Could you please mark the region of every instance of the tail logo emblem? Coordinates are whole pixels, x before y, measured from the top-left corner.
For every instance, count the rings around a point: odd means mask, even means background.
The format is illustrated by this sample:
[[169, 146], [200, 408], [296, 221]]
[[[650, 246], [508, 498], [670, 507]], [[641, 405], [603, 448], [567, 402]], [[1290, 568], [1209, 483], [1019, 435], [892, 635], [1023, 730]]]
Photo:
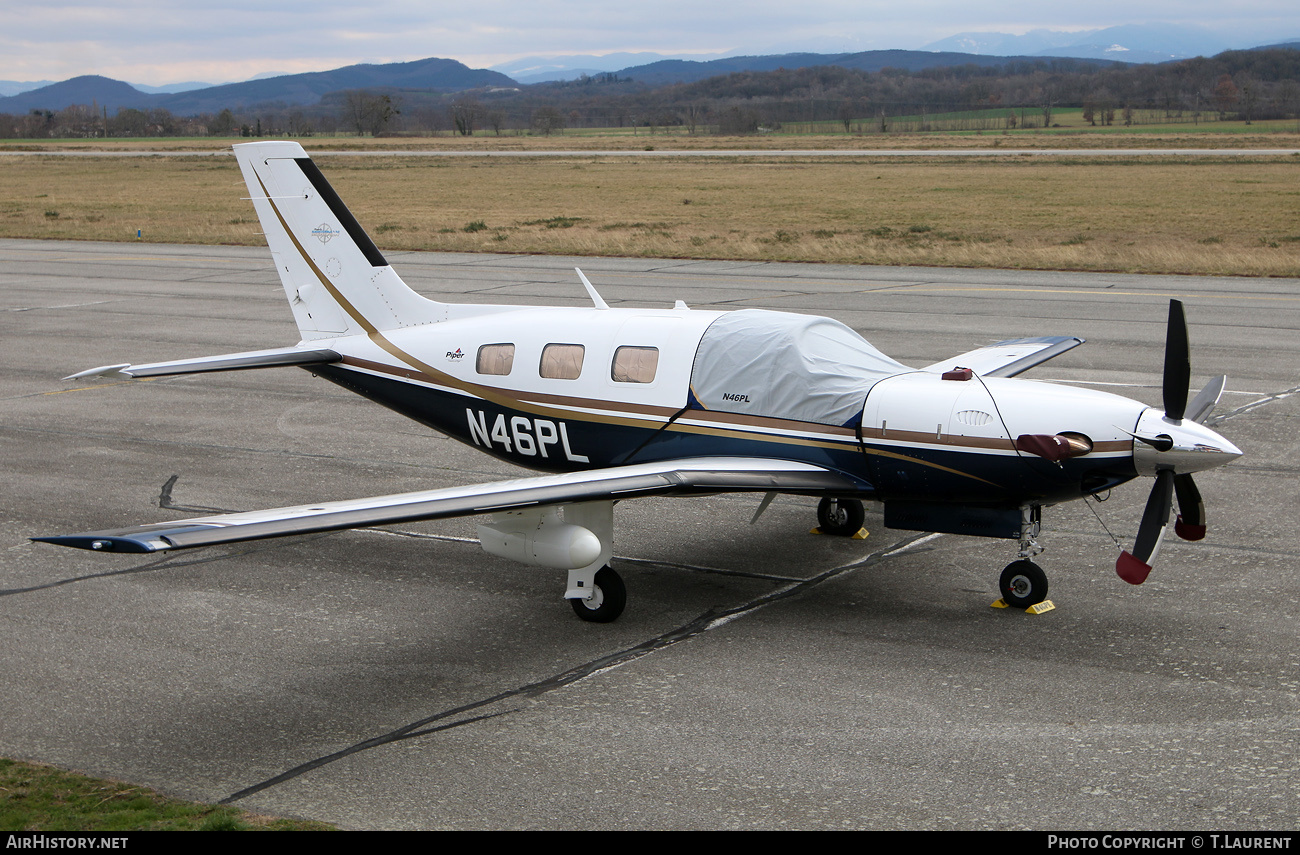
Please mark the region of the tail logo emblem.
[[323, 244], [327, 243], [333, 238], [341, 233], [339, 230], [331, 228], [328, 223], [322, 223], [313, 229], [311, 233], [313, 237], [317, 238]]

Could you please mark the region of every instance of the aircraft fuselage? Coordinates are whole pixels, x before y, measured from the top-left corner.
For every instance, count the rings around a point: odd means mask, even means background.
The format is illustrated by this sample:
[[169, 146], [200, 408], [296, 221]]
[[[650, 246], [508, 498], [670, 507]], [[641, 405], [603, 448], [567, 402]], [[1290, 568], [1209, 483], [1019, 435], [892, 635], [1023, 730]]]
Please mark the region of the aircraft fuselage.
[[[1003, 505], [1052, 504], [1109, 488], [1135, 477], [1132, 433], [1146, 405], [1108, 393], [1028, 380], [972, 377], [960, 381], [904, 367], [863, 389], [855, 415], [840, 425], [739, 411], [762, 403], [763, 378], [737, 378], [736, 391], [721, 393], [730, 411], [707, 408], [692, 396], [692, 371], [702, 335], [720, 312], [688, 310], [530, 308], [516, 314], [495, 312], [387, 334], [382, 345], [369, 335], [317, 342], [344, 355], [339, 363], [308, 368], [323, 377], [484, 452], [535, 470], [562, 472], [722, 454], [803, 461], [829, 467], [860, 484], [859, 497], [886, 500], [936, 500]], [[1016, 436], [1066, 433], [1084, 435], [1092, 445], [1086, 454], [1054, 462], [1015, 448]], [[658, 356], [653, 372], [632, 383], [618, 376], [614, 358], [623, 348], [653, 349]], [[559, 367], [564, 376], [545, 377], [544, 353], [553, 345], [582, 350], [580, 363]], [[492, 350], [512, 349], [508, 366], [487, 362]], [[754, 344], [738, 338], [730, 346], [742, 349]]]

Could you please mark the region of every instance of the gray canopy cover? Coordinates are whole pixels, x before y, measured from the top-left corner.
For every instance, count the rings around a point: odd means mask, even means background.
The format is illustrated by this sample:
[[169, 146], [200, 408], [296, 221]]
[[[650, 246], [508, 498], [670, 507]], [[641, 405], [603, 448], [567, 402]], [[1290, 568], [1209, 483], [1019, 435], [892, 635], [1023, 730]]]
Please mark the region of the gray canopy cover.
[[837, 425], [853, 424], [859, 416], [867, 393], [875, 382], [896, 374], [913, 370], [884, 355], [848, 326], [828, 318], [762, 310], [739, 310], [722, 315], [707, 328], [697, 349], [691, 377], [692, 405], [704, 409]]

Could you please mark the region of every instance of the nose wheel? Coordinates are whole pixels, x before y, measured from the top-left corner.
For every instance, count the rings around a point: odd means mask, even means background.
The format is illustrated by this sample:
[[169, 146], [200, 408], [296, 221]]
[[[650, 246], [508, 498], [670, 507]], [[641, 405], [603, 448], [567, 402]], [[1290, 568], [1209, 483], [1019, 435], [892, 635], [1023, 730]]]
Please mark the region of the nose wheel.
[[1034, 562], [1024, 559], [1020, 559], [1009, 564], [1002, 572], [999, 584], [999, 589], [1003, 600], [1008, 606], [1026, 609], [1042, 602], [1047, 598], [1048, 582], [1045, 572]]

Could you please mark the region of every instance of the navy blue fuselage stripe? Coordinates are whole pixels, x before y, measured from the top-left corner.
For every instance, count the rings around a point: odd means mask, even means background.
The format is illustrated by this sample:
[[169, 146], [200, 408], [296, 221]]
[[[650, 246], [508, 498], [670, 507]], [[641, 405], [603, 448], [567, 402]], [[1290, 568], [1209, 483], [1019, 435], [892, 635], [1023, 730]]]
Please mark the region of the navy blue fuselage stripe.
[[[735, 456], [795, 460], [826, 467], [859, 483], [862, 498], [907, 499], [942, 497], [948, 502], [985, 504], [1056, 503], [1121, 484], [1137, 476], [1130, 458], [1074, 458], [1058, 464], [1022, 455], [1023, 467], [1008, 467], [1008, 456], [961, 450], [903, 447], [867, 442], [865, 456], [855, 440], [840, 443], [784, 442], [765, 439], [761, 434], [729, 435], [600, 421], [576, 412], [567, 418], [545, 417], [467, 395], [333, 365], [316, 365], [307, 369], [369, 399], [466, 444], [511, 463], [543, 471], [564, 472], [623, 465], [631, 462], [631, 450], [638, 449], [635, 462], [644, 463], [707, 456]], [[507, 437], [525, 438], [524, 454]], [[501, 427], [494, 438], [486, 436], [498, 422]], [[482, 426], [473, 431], [471, 418]]]

